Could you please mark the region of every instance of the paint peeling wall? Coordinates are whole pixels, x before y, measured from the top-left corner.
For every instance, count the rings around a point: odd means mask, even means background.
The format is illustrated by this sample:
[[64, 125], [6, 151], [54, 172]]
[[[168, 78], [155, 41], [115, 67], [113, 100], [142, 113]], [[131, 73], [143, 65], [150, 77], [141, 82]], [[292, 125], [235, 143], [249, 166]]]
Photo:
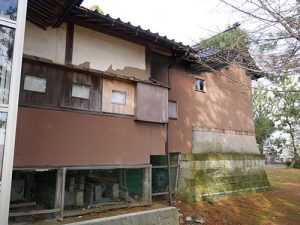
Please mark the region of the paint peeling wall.
[[[109, 79], [103, 79], [103, 90], [102, 107], [102, 111], [104, 112], [122, 114], [130, 115], [134, 115], [135, 105], [135, 87], [136, 85], [132, 83], [128, 83], [120, 81]], [[125, 104], [116, 104], [112, 102], [112, 91], [119, 91], [125, 93], [126, 93], [126, 97]]]
[[[179, 117], [178, 120], [170, 120], [170, 147], [171, 151], [176, 152], [192, 153], [193, 145], [193, 127], [205, 129], [219, 129], [229, 131], [244, 132], [248, 132], [250, 136], [249, 139], [253, 140], [254, 127], [252, 109], [252, 97], [250, 85], [252, 80], [245, 74], [244, 70], [236, 66], [232, 66], [228, 69], [224, 69], [213, 73], [205, 73], [201, 75], [197, 75], [185, 72], [184, 68], [177, 67], [171, 71], [171, 89], [169, 95], [169, 99], [178, 102]], [[205, 80], [205, 87], [204, 92], [195, 91], [194, 81], [195, 77]], [[257, 144], [254, 139], [250, 146], [252, 147], [246, 151], [254, 152], [253, 145]], [[233, 80], [246, 84], [241, 85]], [[223, 138], [219, 135], [218, 140]], [[241, 140], [235, 140], [240, 143]]]
[[258, 149], [256, 143], [255, 135], [243, 132], [239, 132], [220, 130], [204, 130], [200, 128], [194, 127], [193, 130], [193, 146], [192, 153], [207, 153], [211, 152], [234, 153], [258, 153]]
[[112, 72], [120, 74], [134, 77], [145, 80], [149, 77], [146, 74], [145, 47], [108, 35], [98, 32], [79, 26], [75, 25], [74, 34], [73, 59], [73, 64], [77, 65], [81, 64], [85, 62], [90, 62], [90, 67], [99, 70]]
[[59, 28], [54, 29], [50, 27], [44, 30], [31, 23], [27, 21], [25, 31], [24, 50], [24, 54], [31, 55], [51, 60], [56, 63], [64, 64], [65, 60], [66, 38], [66, 24], [62, 24]]

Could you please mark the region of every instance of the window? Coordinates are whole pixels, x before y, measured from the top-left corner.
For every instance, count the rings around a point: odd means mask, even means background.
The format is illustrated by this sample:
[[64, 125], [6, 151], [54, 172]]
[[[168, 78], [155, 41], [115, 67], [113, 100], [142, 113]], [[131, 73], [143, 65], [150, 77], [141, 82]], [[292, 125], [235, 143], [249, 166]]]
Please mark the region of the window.
[[8, 0], [4, 1], [1, 1], [0, 4], [0, 17], [11, 20], [15, 21], [17, 16], [17, 7], [18, 1], [16, 0]]
[[7, 113], [3, 112], [0, 112], [0, 176], [1, 178], [2, 169], [2, 165], [4, 152], [5, 138], [6, 129], [7, 117]]
[[178, 109], [177, 102], [173, 101], [169, 101], [168, 104], [168, 110], [169, 118], [174, 119], [178, 119]]
[[72, 87], [72, 97], [84, 99], [89, 99], [90, 97], [90, 86], [85, 85], [81, 84], [73, 84]]
[[126, 92], [118, 91], [113, 90], [112, 93], [112, 103], [116, 104], [120, 104], [125, 105], [126, 103], [126, 98], [127, 94]]
[[195, 89], [196, 91], [200, 91], [204, 92], [204, 80], [196, 78], [195, 81]]
[[47, 78], [46, 80], [46, 78], [36, 77], [38, 76], [25, 75], [24, 84], [24, 90], [29, 91], [37, 92], [42, 93], [46, 93]]
[[9, 103], [9, 99], [10, 81], [12, 69], [13, 47], [14, 49], [14, 29], [3, 26], [0, 26], [0, 52], [1, 50], [0, 59], [0, 104], [7, 104]]

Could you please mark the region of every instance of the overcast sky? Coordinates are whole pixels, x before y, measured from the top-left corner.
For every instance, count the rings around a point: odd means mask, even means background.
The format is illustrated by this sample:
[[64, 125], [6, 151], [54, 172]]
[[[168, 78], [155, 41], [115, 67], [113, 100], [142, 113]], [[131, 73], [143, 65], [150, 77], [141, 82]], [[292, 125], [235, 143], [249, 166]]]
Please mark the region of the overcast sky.
[[165, 35], [169, 38], [185, 44], [194, 44], [202, 38], [206, 38], [218, 32], [225, 30], [227, 26], [239, 21], [236, 14], [232, 13], [232, 10], [219, 3], [219, 0], [84, 0], [82, 5], [88, 8], [94, 4], [98, 5], [104, 12], [114, 18], [119, 18], [126, 22], [130, 21], [134, 25], [139, 25], [145, 29], [150, 29], [153, 33], [157, 32], [161, 35]]

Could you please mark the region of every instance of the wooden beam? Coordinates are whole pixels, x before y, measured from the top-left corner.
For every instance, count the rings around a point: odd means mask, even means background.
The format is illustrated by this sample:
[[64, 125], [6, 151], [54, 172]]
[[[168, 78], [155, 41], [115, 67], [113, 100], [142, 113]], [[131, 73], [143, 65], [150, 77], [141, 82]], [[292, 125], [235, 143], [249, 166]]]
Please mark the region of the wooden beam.
[[74, 24], [69, 22], [67, 24], [66, 44], [65, 57], [65, 64], [72, 64], [73, 51], [74, 37]]
[[46, 210], [35, 210], [24, 212], [26, 211], [18, 212], [13, 212], [9, 213], [9, 217], [17, 217], [22, 216], [35, 215], [44, 214], [55, 213], [60, 211], [60, 209], [48, 209]]
[[146, 51], [145, 49], [146, 53], [146, 73], [150, 79], [151, 76], [151, 62], [152, 56], [151, 51], [149, 47], [146, 47]]
[[19, 208], [31, 206], [35, 206], [36, 204], [36, 202], [26, 202], [22, 203], [10, 204], [10, 209], [13, 208]]
[[66, 168], [63, 168], [62, 170], [62, 174], [63, 178], [62, 179], [61, 194], [61, 207], [60, 216], [60, 220], [63, 220], [64, 212], [64, 206], [65, 192], [65, 188], [66, 172]]

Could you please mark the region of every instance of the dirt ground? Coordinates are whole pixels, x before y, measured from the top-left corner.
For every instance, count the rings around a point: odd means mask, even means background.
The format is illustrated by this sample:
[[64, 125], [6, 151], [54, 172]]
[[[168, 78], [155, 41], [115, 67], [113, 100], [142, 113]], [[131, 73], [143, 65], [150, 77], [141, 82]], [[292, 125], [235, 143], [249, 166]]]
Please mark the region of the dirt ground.
[[267, 174], [272, 186], [270, 190], [265, 192], [253, 194], [240, 195], [216, 201], [211, 201], [201, 202], [194, 204], [187, 205], [179, 201], [175, 201], [176, 207], [180, 209], [181, 217], [180, 224], [194, 224], [191, 222], [186, 222], [185, 219], [188, 215], [194, 219], [204, 218], [205, 222], [204, 225], [300, 225], [300, 169], [277, 169], [267, 169]]
[[[279, 169], [271, 168], [266, 170], [272, 186], [270, 190], [265, 192], [253, 194], [239, 195], [229, 197], [216, 201], [205, 201], [193, 204], [185, 204], [177, 200], [173, 200], [173, 205], [179, 209], [180, 217], [180, 224], [183, 225], [193, 224], [193, 222], [186, 222], [185, 219], [188, 215], [194, 219], [204, 218], [205, 225], [300, 225], [300, 169]], [[32, 223], [36, 225], [55, 225], [92, 219], [123, 214], [132, 212], [148, 210], [157, 208], [166, 207], [167, 201], [167, 195], [153, 198], [154, 205], [143, 207], [135, 207], [116, 210], [99, 213], [94, 213], [86, 215], [66, 218], [62, 223], [54, 220]]]

